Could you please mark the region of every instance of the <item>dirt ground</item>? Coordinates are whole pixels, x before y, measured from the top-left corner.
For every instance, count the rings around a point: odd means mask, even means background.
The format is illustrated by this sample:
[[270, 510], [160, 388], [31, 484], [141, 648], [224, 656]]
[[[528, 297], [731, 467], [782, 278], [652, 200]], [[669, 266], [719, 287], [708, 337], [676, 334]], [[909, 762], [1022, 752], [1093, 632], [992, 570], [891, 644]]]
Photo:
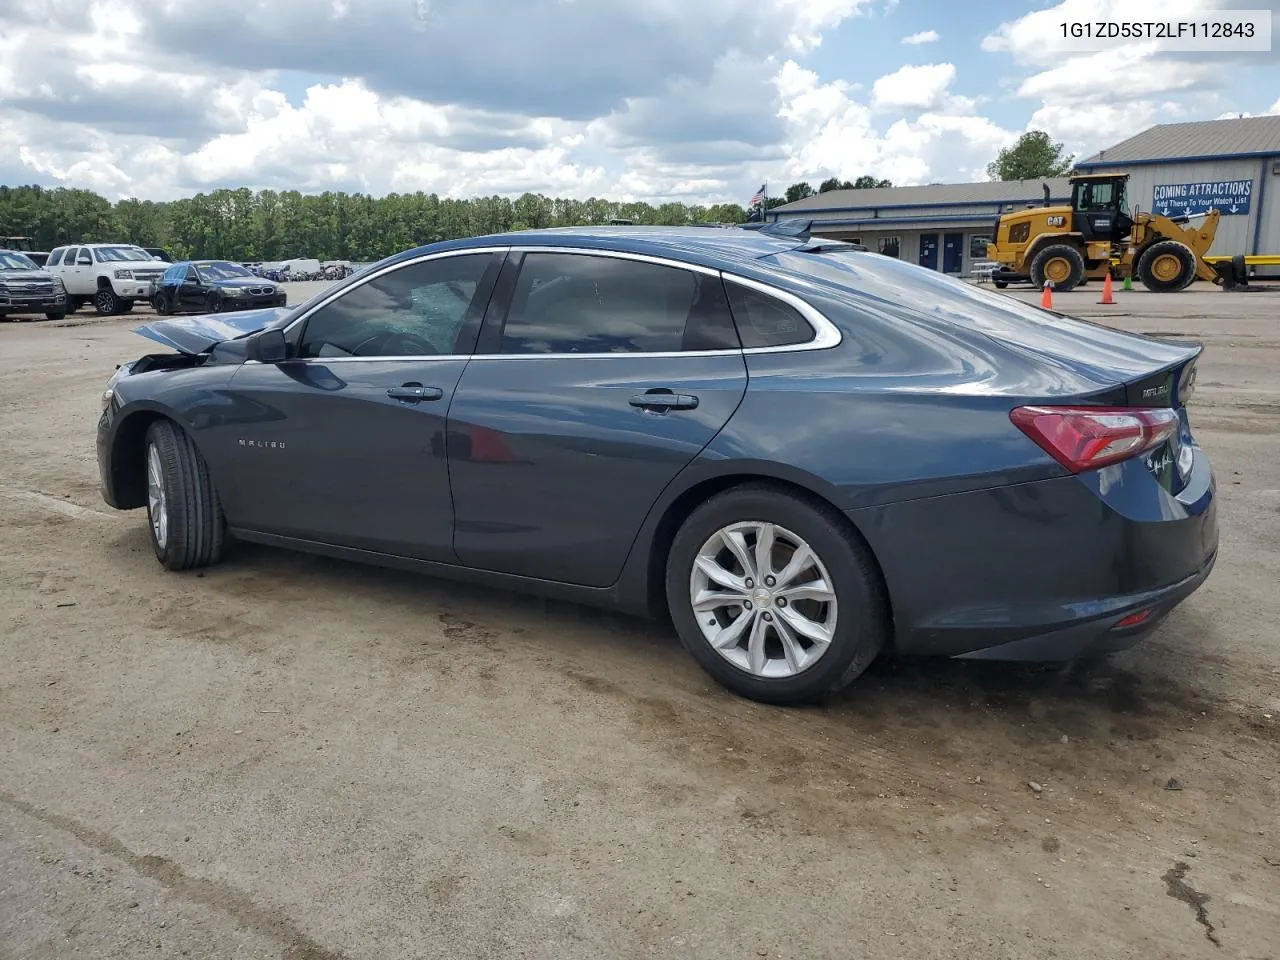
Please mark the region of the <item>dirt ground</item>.
[[1206, 342], [1192, 422], [1220, 480], [1222, 552], [1211, 580], [1140, 647], [1103, 663], [1066, 669], [944, 661], [882, 663], [827, 707], [788, 711], [740, 701], [711, 684], [662, 627], [584, 609], [246, 545], [206, 574], [165, 574], [150, 554], [143, 512], [114, 513], [99, 497], [93, 444], [99, 393], [114, 365], [147, 351], [134, 317], [0, 324], [0, 958], [23, 958], [605, 958], [1249, 958], [1280, 956], [1280, 292], [1119, 293], [1117, 306], [1099, 306], [1094, 287], [1056, 296], [1057, 308], [1128, 328]]

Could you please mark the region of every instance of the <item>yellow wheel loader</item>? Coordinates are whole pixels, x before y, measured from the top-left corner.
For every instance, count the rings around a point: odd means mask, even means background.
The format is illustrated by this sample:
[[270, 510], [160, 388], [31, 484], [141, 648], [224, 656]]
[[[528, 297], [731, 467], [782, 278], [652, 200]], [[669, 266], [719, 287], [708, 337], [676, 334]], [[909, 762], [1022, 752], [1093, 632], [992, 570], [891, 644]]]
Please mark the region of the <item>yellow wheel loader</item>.
[[1045, 205], [1002, 215], [996, 223], [994, 242], [987, 244], [987, 259], [1001, 264], [992, 277], [997, 287], [1029, 279], [1037, 288], [1051, 282], [1055, 290], [1069, 290], [1089, 279], [1103, 279], [1110, 269], [1113, 279], [1134, 278], [1154, 292], [1171, 292], [1183, 289], [1198, 277], [1221, 285], [1224, 278], [1204, 257], [1213, 243], [1220, 216], [1217, 210], [1193, 217], [1172, 218], [1146, 212], [1131, 214], [1126, 194], [1128, 175], [1087, 175], [1071, 175], [1071, 205], [1051, 206], [1049, 187], [1045, 185]]

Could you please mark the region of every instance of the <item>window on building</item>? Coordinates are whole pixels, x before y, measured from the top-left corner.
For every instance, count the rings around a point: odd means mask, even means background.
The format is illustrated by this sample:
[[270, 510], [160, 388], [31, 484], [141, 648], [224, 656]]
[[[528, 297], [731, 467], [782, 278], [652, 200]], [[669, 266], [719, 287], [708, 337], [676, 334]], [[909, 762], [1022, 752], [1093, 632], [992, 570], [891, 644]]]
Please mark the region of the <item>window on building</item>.
[[970, 245], [969, 254], [971, 259], [987, 259], [987, 245], [992, 242], [990, 237], [986, 235], [975, 235], [970, 237]]
[[900, 258], [900, 236], [887, 236], [878, 238], [878, 253], [895, 258]]

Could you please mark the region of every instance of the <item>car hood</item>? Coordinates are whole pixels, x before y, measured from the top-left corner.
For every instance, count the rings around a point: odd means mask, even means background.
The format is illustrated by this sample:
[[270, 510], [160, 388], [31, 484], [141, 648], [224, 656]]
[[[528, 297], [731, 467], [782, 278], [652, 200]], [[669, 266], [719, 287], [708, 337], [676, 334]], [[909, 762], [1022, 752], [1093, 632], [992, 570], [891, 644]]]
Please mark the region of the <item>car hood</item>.
[[45, 281], [52, 280], [53, 276], [50, 272], [43, 270], [15, 269], [6, 269], [0, 268], [0, 282], [10, 281], [41, 280]]
[[186, 354], [204, 353], [217, 344], [242, 337], [279, 324], [291, 311], [287, 308], [279, 307], [259, 310], [202, 315], [161, 320], [134, 329], [136, 333]]

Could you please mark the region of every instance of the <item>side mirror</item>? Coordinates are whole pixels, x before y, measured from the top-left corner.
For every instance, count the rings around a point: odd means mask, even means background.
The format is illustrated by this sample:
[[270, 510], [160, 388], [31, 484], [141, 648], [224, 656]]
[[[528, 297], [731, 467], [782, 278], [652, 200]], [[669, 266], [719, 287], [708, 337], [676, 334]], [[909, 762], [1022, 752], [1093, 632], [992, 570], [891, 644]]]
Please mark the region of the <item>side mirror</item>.
[[269, 364], [279, 363], [287, 359], [288, 352], [286, 339], [282, 330], [265, 330], [252, 335], [247, 339], [246, 354], [247, 358], [260, 363]]

